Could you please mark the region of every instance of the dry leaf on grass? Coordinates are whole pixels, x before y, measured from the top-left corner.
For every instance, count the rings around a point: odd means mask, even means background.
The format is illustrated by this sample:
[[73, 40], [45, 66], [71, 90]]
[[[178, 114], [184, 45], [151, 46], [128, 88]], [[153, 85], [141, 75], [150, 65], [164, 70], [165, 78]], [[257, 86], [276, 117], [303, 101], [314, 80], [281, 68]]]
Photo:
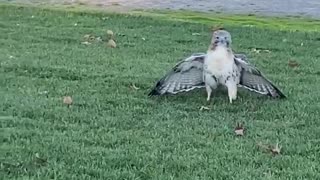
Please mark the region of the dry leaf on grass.
[[282, 146], [281, 148], [277, 142], [276, 145], [273, 147], [269, 147], [272, 149], [270, 151], [274, 154], [280, 154]]
[[260, 53], [260, 50], [258, 50], [255, 48], [253, 48], [252, 51], [256, 53]]
[[298, 67], [299, 65], [299, 63], [295, 61], [291, 60], [288, 61], [288, 66], [291, 67]]
[[85, 42], [81, 42], [81, 44], [86, 45], [90, 45], [91, 43], [87, 41], [83, 41]]
[[200, 111], [206, 110], [210, 110], [210, 108], [205, 106], [201, 106], [200, 109]]
[[271, 51], [267, 49], [258, 49], [260, 48], [256, 49], [258, 48], [253, 48], [252, 51], [256, 53], [264, 52], [267, 53], [271, 53]]
[[94, 35], [86, 34], [83, 36], [84, 41], [92, 42], [93, 41], [96, 39]]
[[47, 164], [48, 163], [47, 158], [40, 157], [39, 153], [35, 153], [35, 160], [34, 158], [35, 163], [39, 164], [37, 165], [42, 165], [43, 166]]
[[116, 48], [116, 44], [114, 40], [112, 39], [110, 39], [107, 43], [107, 47], [114, 48]]
[[135, 90], [139, 90], [140, 88], [135, 86], [135, 84], [133, 82], [130, 87]]
[[82, 37], [86, 40], [90, 40], [89, 39], [91, 35], [90, 34], [86, 34]]
[[96, 40], [98, 42], [102, 42], [102, 38], [101, 37], [97, 37]]
[[69, 96], [64, 96], [63, 101], [63, 103], [69, 106], [72, 105], [73, 101], [71, 97]]
[[83, 42], [80, 44], [89, 45], [95, 42], [101, 42], [102, 40], [102, 38], [100, 37], [95, 37], [94, 35], [86, 34], [83, 36]]
[[244, 128], [242, 123], [237, 123], [237, 125], [234, 131], [237, 136], [243, 136], [244, 134]]
[[278, 145], [280, 144], [278, 143], [275, 144], [277, 145], [265, 145], [260, 142], [259, 144], [258, 142], [258, 147], [259, 147], [263, 150], [267, 152], [271, 152], [273, 155], [277, 155], [281, 153], [281, 151], [282, 147]]
[[109, 30], [107, 30], [107, 36], [109, 37], [113, 37], [114, 34], [113, 31]]

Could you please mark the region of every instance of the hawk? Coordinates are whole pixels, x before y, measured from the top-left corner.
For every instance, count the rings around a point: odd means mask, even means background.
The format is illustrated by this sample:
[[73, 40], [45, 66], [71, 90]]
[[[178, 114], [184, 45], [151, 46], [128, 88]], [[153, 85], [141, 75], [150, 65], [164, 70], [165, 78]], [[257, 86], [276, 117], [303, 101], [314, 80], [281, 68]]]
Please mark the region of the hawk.
[[248, 62], [246, 55], [242, 54], [234, 54], [231, 47], [232, 42], [230, 33], [228, 31], [219, 29], [213, 32], [212, 39], [207, 53], [196, 53], [176, 64], [173, 69], [157, 82], [155, 86], [148, 95], [152, 96], [156, 95], [173, 94], [190, 91], [197, 88], [205, 88], [207, 93], [207, 101], [210, 100], [212, 91], [221, 85], [227, 88], [230, 103], [237, 99], [237, 91], [238, 87], [241, 87], [257, 93], [276, 98], [287, 98], [284, 94], [269, 80], [256, 68]]

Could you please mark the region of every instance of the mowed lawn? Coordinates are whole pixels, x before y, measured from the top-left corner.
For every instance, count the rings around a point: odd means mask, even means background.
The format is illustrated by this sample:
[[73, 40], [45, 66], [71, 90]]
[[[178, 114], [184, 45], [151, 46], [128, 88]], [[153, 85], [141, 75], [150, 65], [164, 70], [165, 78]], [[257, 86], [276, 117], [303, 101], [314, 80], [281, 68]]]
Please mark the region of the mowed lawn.
[[[211, 35], [209, 25], [169, 21], [135, 16], [92, 13], [53, 11], [30, 8], [23, 8], [1, 5], [0, 10], [0, 171], [0, 179], [158, 179], [235, 179], [239, 180], [272, 179], [320, 179], [320, 45], [320, 33], [314, 32], [277, 31], [256, 27], [224, 25], [233, 34], [234, 51], [246, 53], [253, 63], [289, 97], [284, 100], [279, 100], [258, 96], [247, 91], [240, 91], [237, 99], [233, 104], [229, 104], [227, 93], [222, 90], [215, 93], [211, 103], [206, 103], [206, 94], [204, 90], [198, 90], [192, 93], [163, 97], [148, 97], [147, 94], [154, 84], [160, 78], [181, 59], [195, 52], [206, 52]], [[117, 49], [107, 48], [106, 42], [95, 42], [89, 45], [81, 44], [86, 33], [105, 39], [107, 28], [116, 34]], [[282, 147], [280, 155], [274, 155], [261, 146], [275, 145], [277, 143]], [[233, 131], [238, 123], [243, 123], [246, 130], [244, 136], [238, 138]], [[71, 96], [74, 104], [69, 107], [63, 103], [63, 96]], [[201, 106], [208, 106], [209, 110], [199, 111]], [[257, 53], [254, 48], [262, 51]], [[132, 87], [133, 83], [139, 89]]]

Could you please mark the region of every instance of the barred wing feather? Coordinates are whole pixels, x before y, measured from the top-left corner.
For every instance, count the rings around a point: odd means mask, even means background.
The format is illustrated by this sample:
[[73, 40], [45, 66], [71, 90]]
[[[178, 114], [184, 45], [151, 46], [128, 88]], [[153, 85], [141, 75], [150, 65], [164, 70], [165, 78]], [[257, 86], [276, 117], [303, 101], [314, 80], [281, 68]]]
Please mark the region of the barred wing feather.
[[[155, 86], [148, 95], [151, 96], [157, 95], [172, 94], [177, 94], [177, 93], [190, 91], [199, 88], [203, 88], [205, 84], [203, 78], [203, 67], [204, 61], [206, 54], [204, 53], [195, 53], [185, 59], [181, 61], [170, 71], [162, 78], [157, 82]], [[248, 60], [244, 54], [236, 54], [235, 56], [245, 62]]]
[[[176, 66], [157, 82], [155, 86], [148, 95], [151, 96], [169, 94], [177, 94], [177, 93], [190, 91], [196, 89], [206, 87], [203, 78], [203, 66], [206, 53], [196, 53], [179, 62]], [[256, 68], [249, 63], [246, 56], [243, 54], [235, 54], [235, 63], [240, 67], [241, 71], [240, 83], [239, 86], [254, 92], [265, 95], [278, 98], [286, 98], [286, 96], [269, 80]]]
[[249, 90], [254, 92], [272, 97], [279, 98], [286, 98], [286, 96], [269, 80], [256, 68], [249, 64], [249, 62], [241, 60], [242, 59], [236, 58], [235, 57], [235, 61], [238, 66], [241, 67], [240, 87], [243, 87]]
[[204, 87], [203, 74], [203, 66], [205, 55], [206, 54], [200, 53], [196, 53], [198, 54], [194, 54], [187, 58], [181, 61], [169, 72], [162, 78], [158, 81], [156, 85], [151, 91], [148, 95], [150, 96], [157, 95], [161, 95], [169, 93], [170, 94], [177, 94], [175, 93], [190, 91], [197, 88], [201, 88]]

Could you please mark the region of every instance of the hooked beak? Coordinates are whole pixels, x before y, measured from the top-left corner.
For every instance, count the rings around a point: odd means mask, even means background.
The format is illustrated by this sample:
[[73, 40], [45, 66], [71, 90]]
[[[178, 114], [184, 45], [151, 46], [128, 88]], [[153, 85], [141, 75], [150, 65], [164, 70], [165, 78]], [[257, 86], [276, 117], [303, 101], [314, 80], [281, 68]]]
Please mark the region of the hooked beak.
[[217, 45], [224, 45], [229, 46], [229, 42], [224, 39], [218, 39], [220, 40], [216, 40], [214, 43]]

